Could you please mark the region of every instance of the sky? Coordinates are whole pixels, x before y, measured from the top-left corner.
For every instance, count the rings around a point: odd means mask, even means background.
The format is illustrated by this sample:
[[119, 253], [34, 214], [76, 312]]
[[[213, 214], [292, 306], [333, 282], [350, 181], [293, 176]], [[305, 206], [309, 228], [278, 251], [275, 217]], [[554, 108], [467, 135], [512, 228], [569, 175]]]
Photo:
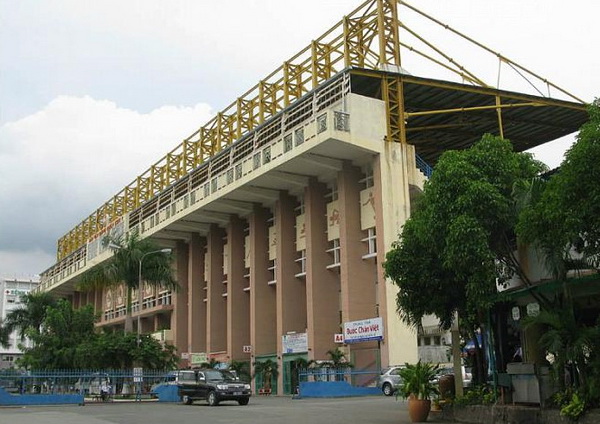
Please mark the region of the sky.
[[[279, 0], [230, 0], [226, 1], [188, 0], [0, 0], [0, 277], [29, 278], [55, 264], [57, 240], [218, 112], [357, 7], [360, 0], [305, 0], [298, 2]], [[526, 0], [413, 0], [409, 3], [499, 52], [588, 102], [600, 96], [600, 33], [597, 29], [600, 1]], [[571, 136], [535, 149], [536, 157], [554, 168], [560, 164], [564, 152], [575, 139]], [[482, 63], [469, 49], [448, 44], [476, 68]], [[412, 14], [402, 12], [400, 19], [412, 27]], [[421, 34], [434, 36], [437, 30], [424, 26]], [[496, 82], [497, 70], [494, 65], [488, 81]], [[510, 78], [507, 71], [500, 71], [503, 79]], [[420, 76], [407, 62], [408, 71]]]

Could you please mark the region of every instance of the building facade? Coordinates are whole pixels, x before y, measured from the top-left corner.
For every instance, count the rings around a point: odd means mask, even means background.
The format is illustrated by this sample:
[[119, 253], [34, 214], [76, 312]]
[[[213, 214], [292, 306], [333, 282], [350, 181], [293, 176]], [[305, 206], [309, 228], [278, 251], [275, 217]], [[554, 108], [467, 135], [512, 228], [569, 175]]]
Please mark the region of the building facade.
[[[2, 278], [0, 281], [0, 318], [3, 322], [7, 315], [14, 310], [22, 307], [22, 296], [35, 289], [39, 284], [39, 280], [27, 279], [16, 279]], [[28, 338], [22, 339], [16, 330], [9, 335], [9, 345], [7, 348], [0, 346], [0, 369], [16, 368], [16, 360], [23, 355], [20, 346], [31, 347], [31, 342]]]
[[125, 326], [126, 289], [80, 292], [76, 283], [83, 272], [110, 258], [111, 253], [102, 242], [106, 235], [116, 236], [134, 232], [157, 241], [162, 247], [174, 249], [174, 272], [181, 289], [175, 292], [145, 287], [132, 298], [133, 315], [140, 318], [141, 331], [175, 344], [185, 366], [212, 359], [224, 362], [273, 360], [280, 365], [276, 392], [290, 394], [293, 363], [300, 359], [327, 361], [329, 351], [340, 348], [359, 371], [418, 360], [417, 332], [401, 323], [396, 312], [396, 287], [384, 277], [382, 263], [412, 210], [414, 197], [423, 187], [431, 167], [443, 151], [468, 147], [488, 132], [512, 139], [515, 148], [520, 151], [573, 132], [586, 118], [585, 107], [579, 103], [489, 88], [451, 60], [462, 83], [411, 76], [401, 67], [398, 11], [399, 3], [392, 0], [369, 0], [329, 31], [268, 76], [113, 197], [58, 241], [57, 264], [43, 273], [40, 289], [71, 299], [75, 306], [91, 304], [102, 317], [98, 325], [119, 330]]

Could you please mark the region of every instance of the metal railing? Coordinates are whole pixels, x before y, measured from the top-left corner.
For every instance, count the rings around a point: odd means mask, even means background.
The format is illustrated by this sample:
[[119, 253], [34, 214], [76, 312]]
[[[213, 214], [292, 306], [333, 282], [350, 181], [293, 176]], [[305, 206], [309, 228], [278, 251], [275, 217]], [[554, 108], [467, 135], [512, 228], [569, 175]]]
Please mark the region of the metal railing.
[[153, 389], [156, 384], [164, 382], [169, 371], [161, 370], [148, 370], [126, 369], [124, 370], [40, 370], [28, 371], [6, 370], [0, 372], [0, 387], [13, 394], [83, 394], [85, 398], [98, 399], [102, 396], [107, 399], [121, 398], [123, 399], [141, 397], [149, 398], [153, 396]]
[[416, 164], [417, 168], [428, 178], [431, 178], [433, 172], [433, 168], [426, 162], [417, 154], [415, 154]]
[[313, 368], [303, 369], [298, 372], [299, 382], [324, 382], [345, 381], [355, 387], [375, 387], [380, 371], [374, 370], [356, 370], [352, 368], [344, 367], [337, 368], [333, 367], [317, 367]]

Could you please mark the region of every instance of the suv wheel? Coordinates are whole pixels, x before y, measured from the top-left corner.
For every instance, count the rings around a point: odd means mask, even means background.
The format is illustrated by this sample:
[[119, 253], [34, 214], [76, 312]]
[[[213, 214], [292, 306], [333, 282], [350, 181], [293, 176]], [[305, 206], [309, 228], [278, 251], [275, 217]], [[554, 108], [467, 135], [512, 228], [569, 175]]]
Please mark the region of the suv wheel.
[[238, 401], [239, 405], [248, 405], [249, 401], [249, 398], [242, 398], [244, 399], [239, 399]]
[[190, 405], [194, 402], [193, 401], [189, 396], [185, 395], [181, 398], [182, 403], [186, 405]]
[[217, 406], [219, 403], [218, 397], [215, 391], [211, 391], [208, 395], [207, 400], [209, 406]]
[[383, 394], [386, 396], [392, 396], [394, 391], [390, 383], [385, 383], [382, 388]]

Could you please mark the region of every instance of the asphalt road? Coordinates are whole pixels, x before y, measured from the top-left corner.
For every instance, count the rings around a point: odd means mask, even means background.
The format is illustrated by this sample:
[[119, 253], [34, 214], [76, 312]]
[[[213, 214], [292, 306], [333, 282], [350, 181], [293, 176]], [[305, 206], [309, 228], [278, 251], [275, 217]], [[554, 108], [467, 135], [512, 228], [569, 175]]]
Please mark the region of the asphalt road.
[[[353, 423], [376, 424], [402, 424], [410, 422], [405, 401], [397, 400], [393, 397], [375, 396], [369, 397], [334, 399], [292, 399], [288, 397], [252, 397], [248, 406], [240, 406], [233, 402], [226, 402], [216, 407], [210, 407], [201, 401], [189, 406], [177, 404], [152, 402], [134, 403], [127, 402], [99, 403], [89, 403], [84, 406], [70, 406], [7, 408], [0, 408], [0, 424], [176, 424], [180, 423], [207, 424], [238, 424], [242, 423], [257, 424], [345, 424]], [[430, 415], [429, 422], [433, 423], [442, 421], [434, 420]]]

